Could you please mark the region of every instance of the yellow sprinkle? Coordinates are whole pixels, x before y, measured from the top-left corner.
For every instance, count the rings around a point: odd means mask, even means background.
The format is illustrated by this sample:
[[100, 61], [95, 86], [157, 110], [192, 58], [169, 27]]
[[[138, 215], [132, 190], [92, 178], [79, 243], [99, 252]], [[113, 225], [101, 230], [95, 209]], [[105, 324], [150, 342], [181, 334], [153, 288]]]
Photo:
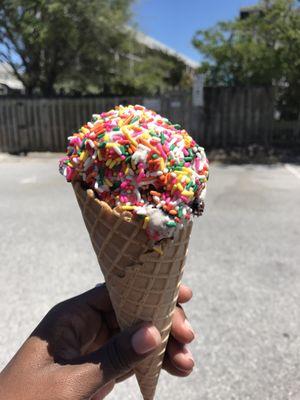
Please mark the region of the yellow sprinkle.
[[182, 195], [189, 197], [193, 197], [194, 195], [193, 191], [189, 191], [186, 190], [182, 191]]
[[146, 216], [144, 220], [143, 227], [141, 228], [146, 229], [148, 225], [150, 220], [149, 216]]
[[89, 129], [82, 126], [80, 130], [82, 131], [80, 132], [83, 132], [85, 134], [89, 132]]
[[101, 162], [102, 158], [101, 152], [99, 149], [97, 152], [98, 156], [98, 158]]
[[128, 176], [129, 171], [129, 167], [127, 166], [124, 172], [126, 176], [127, 174]]
[[83, 162], [87, 159], [89, 154], [87, 153], [89, 152], [83, 151], [80, 156], [79, 159], [80, 157], [80, 161], [84, 161]]
[[161, 246], [155, 246], [157, 247], [153, 247], [153, 250], [160, 254], [161, 255], [163, 255], [164, 254], [162, 249]]
[[113, 159], [115, 160], [112, 160], [109, 166], [110, 170], [111, 169], [116, 165], [117, 161], [117, 159]]
[[183, 192], [183, 187], [180, 182], [179, 184], [178, 182], [177, 187], [180, 191], [181, 192]]
[[109, 139], [110, 139], [108, 134], [105, 134], [103, 138], [104, 143], [105, 142], [109, 141]]
[[107, 148], [111, 148], [115, 146], [115, 143], [107, 143], [105, 147]]
[[112, 183], [108, 178], [104, 178], [104, 183], [108, 186], [110, 187], [114, 185]]
[[122, 127], [122, 131], [130, 142], [136, 146], [137, 148], [138, 144], [133, 138], [132, 138], [130, 133], [126, 127], [124, 127], [126, 126]]
[[150, 138], [150, 137], [149, 133], [146, 132], [142, 134], [138, 137], [142, 137], [141, 138], [146, 140]]
[[122, 209], [128, 211], [130, 211], [136, 209], [136, 206], [122, 206]]
[[186, 177], [186, 182], [187, 184], [191, 182], [189, 181], [191, 181], [189, 177]]
[[160, 161], [160, 169], [162, 172], [165, 168], [165, 164], [163, 159], [161, 156]]
[[112, 159], [108, 159], [105, 164], [108, 168], [109, 166], [112, 161]]
[[191, 169], [186, 167], [182, 167], [182, 169], [185, 173], [190, 174], [192, 174], [192, 170]]

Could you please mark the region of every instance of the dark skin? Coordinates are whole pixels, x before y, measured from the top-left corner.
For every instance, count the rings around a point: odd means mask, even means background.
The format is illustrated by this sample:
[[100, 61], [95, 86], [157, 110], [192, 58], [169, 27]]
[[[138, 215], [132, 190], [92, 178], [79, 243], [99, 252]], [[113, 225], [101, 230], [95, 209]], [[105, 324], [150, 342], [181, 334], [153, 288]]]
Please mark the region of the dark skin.
[[[13, 400], [100, 400], [104, 398], [112, 391], [115, 384], [131, 376], [133, 367], [154, 352], [161, 342], [160, 334], [154, 326], [149, 323], [142, 323], [121, 332], [114, 313], [106, 287], [102, 285], [78, 296], [56, 305], [45, 317], [15, 355], [0, 375], [0, 399]], [[170, 374], [181, 377], [188, 376], [193, 370], [194, 362], [191, 354], [186, 345], [194, 339], [194, 334], [180, 305], [178, 305], [174, 312], [170, 337], [167, 346], [163, 367]], [[192, 293], [188, 287], [181, 285], [179, 293], [178, 304], [185, 303], [191, 299]]]

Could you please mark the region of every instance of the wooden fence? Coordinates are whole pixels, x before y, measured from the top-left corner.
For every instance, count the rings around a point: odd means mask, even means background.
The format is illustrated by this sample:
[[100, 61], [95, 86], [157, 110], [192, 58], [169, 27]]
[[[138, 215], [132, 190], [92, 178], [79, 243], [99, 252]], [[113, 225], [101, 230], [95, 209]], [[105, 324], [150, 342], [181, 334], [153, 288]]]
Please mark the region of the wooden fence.
[[50, 99], [34, 98], [0, 98], [0, 151], [16, 153], [24, 151], [65, 151], [67, 137], [89, 119], [93, 113], [98, 113], [111, 108], [118, 104], [143, 104], [147, 107], [154, 109], [174, 122], [182, 124], [199, 142], [209, 148], [243, 147], [253, 143], [269, 146], [291, 146], [300, 145], [300, 121], [274, 121], [273, 90], [266, 88], [214, 88], [210, 87], [204, 89], [204, 107], [193, 107], [191, 94], [174, 93], [157, 98], [127, 97], [103, 98], [54, 98]]

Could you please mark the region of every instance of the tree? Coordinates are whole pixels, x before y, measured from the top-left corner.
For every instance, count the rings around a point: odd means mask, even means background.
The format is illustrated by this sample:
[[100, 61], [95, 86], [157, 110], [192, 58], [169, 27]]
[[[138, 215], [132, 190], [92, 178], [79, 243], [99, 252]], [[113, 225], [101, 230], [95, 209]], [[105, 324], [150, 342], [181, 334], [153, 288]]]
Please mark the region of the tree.
[[124, 35], [121, 29], [130, 18], [130, 6], [133, 0], [69, 0], [65, 1], [55, 0], [0, 0], [0, 61], [8, 62], [12, 67], [17, 78], [24, 84], [27, 94], [37, 92], [46, 96], [51, 95], [63, 88], [74, 88], [79, 92], [104, 91], [110, 83], [115, 74], [111, 67], [115, 64], [116, 54], [126, 51], [129, 34]]
[[189, 79], [191, 77], [186, 72], [186, 67], [184, 63], [174, 57], [159, 51], [152, 50], [135, 43], [134, 47], [131, 51], [132, 62], [123, 63], [122, 70], [118, 75], [122, 76], [122, 80], [118, 82], [115, 93], [137, 95], [154, 95], [179, 88], [182, 90], [190, 90], [192, 83]]
[[283, 110], [284, 106], [294, 116], [299, 114], [300, 80], [300, 13], [295, 0], [261, 0], [247, 18], [226, 22], [221, 22], [211, 29], [198, 31], [193, 38], [193, 45], [206, 57], [201, 67], [201, 72], [206, 74], [208, 83], [214, 85], [273, 85], [281, 88], [281, 95], [278, 100]]

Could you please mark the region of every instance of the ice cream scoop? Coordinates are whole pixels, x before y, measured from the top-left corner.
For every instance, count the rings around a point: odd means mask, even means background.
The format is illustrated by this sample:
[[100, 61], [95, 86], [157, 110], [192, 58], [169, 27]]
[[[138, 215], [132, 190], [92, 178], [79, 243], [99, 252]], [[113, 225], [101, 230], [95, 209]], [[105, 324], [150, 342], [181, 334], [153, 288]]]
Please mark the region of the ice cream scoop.
[[80, 180], [87, 188], [93, 189], [97, 197], [119, 212], [129, 212], [135, 217], [144, 219], [143, 227], [150, 238], [156, 241], [173, 236], [176, 229], [185, 225], [190, 219], [192, 215], [198, 215], [202, 213], [204, 205], [203, 201], [208, 177], [208, 162], [203, 148], [199, 146], [189, 134], [177, 124], [173, 124], [166, 118], [140, 105], [118, 106], [107, 112], [93, 115], [92, 121], [82, 126], [80, 130], [68, 138], [67, 156], [60, 160], [60, 171], [68, 181]]

